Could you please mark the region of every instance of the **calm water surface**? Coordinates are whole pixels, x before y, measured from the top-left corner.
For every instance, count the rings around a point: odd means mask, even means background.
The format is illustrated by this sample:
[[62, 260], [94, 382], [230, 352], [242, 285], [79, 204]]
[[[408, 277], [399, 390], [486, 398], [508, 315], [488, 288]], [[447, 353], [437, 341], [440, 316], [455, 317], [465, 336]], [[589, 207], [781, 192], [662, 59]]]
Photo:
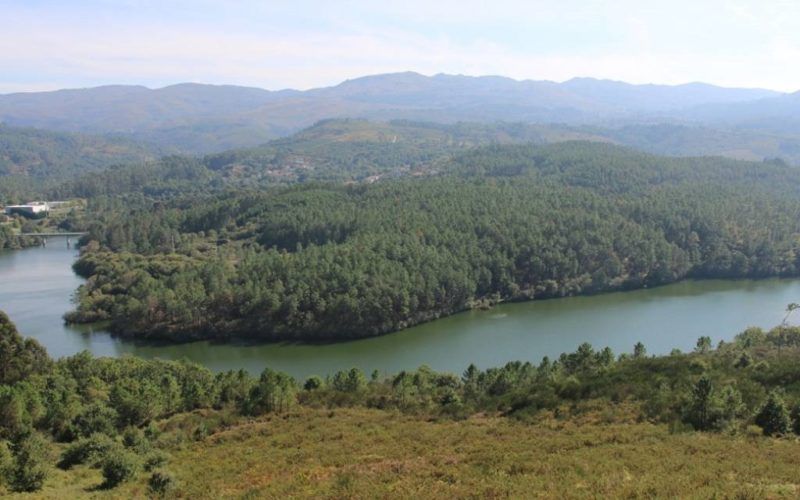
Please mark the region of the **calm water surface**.
[[99, 356], [133, 355], [149, 358], [176, 359], [186, 358], [216, 370], [244, 368], [256, 374], [267, 366], [287, 372], [299, 378], [314, 374], [324, 375], [337, 370], [358, 366], [368, 373], [375, 369], [391, 374], [425, 364], [435, 369], [460, 373], [471, 361], [483, 368], [500, 365], [511, 360], [539, 361], [545, 355], [553, 357], [576, 348], [583, 341], [598, 347], [609, 346], [616, 352], [631, 351], [636, 341], [642, 341], [651, 354], [667, 353], [674, 348], [690, 350], [699, 336], [708, 334], [714, 341], [731, 339], [738, 332], [751, 325], [770, 327], [782, 321], [786, 303], [800, 301], [800, 280], [726, 281], [688, 282], [647, 290], [503, 305], [488, 311], [470, 311], [382, 337], [325, 345], [271, 344], [215, 344], [204, 342], [159, 346], [119, 340], [99, 329], [84, 326], [66, 327], [61, 316], [71, 308], [71, 296], [82, 280], [70, 271], [77, 252], [67, 249], [64, 239], [49, 239], [49, 247], [0, 252], [0, 309], [6, 311], [24, 335], [37, 338], [55, 358], [87, 350]]

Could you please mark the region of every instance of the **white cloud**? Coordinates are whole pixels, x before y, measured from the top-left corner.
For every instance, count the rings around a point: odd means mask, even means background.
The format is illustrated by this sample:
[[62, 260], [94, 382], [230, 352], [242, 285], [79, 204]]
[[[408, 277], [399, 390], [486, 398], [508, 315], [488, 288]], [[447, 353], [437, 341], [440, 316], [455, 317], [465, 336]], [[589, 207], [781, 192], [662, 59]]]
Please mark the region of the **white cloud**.
[[[16, 16], [21, 22], [8, 23], [0, 40], [0, 67], [4, 68], [0, 92], [117, 83], [164, 85], [184, 81], [242, 84], [270, 88], [306, 88], [335, 84], [342, 80], [366, 74], [411, 70], [427, 73], [497, 74], [519, 78], [565, 80], [578, 75], [638, 82], [677, 83], [704, 81], [731, 86], [762, 86], [788, 91], [800, 88], [800, 30], [797, 25], [800, 9], [793, 4], [756, 10], [746, 2], [657, 5], [637, 9], [631, 0], [615, 3], [615, 9], [599, 7], [599, 3], [565, 0], [558, 9], [549, 2], [444, 2], [336, 3], [337, 9], [321, 6], [318, 14], [324, 27], [269, 17], [286, 11], [284, 6], [239, 2], [244, 10], [264, 16], [263, 22], [229, 17], [217, 23], [204, 21], [181, 22], [163, 17], [153, 22], [141, 20], [156, 2], [127, 2], [130, 9], [144, 9], [142, 16], [130, 19], [101, 12], [96, 19], [83, 20], [21, 9]], [[613, 23], [577, 42], [558, 34], [562, 23], [566, 34], [581, 33], [606, 23]], [[441, 29], [421, 29], [416, 23], [434, 23], [441, 18]], [[297, 9], [308, 8], [308, 2], [298, 1]], [[683, 17], [701, 14], [705, 19]]]

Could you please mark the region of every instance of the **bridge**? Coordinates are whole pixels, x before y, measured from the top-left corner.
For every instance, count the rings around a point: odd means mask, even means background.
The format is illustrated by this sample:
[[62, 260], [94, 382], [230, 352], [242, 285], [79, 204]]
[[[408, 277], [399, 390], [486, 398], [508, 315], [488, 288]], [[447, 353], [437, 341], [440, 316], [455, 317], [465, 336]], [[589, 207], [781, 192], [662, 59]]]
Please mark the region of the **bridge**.
[[66, 242], [67, 248], [71, 248], [71, 237], [79, 237], [89, 233], [86, 232], [52, 232], [48, 233], [20, 233], [16, 236], [38, 237], [42, 239], [42, 246], [47, 247], [47, 237], [67, 237]]
[[41, 237], [79, 237], [88, 234], [88, 232], [53, 232], [49, 233], [20, 233], [16, 235], [18, 236]]

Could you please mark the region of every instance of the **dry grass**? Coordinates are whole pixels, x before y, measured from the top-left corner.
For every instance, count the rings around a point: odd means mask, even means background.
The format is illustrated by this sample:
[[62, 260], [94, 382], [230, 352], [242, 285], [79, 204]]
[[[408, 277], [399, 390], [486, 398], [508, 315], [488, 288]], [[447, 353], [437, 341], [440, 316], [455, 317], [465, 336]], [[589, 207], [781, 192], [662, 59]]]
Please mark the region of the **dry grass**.
[[[793, 497], [800, 495], [800, 444], [796, 440], [694, 433], [671, 434], [666, 426], [624, 421], [625, 411], [560, 420], [547, 416], [532, 424], [491, 416], [478, 416], [462, 422], [444, 421], [432, 422], [390, 412], [360, 409], [327, 411], [304, 408], [287, 415], [267, 417], [238, 425], [173, 453], [169, 468], [179, 482], [178, 496], [187, 498], [482, 498], [690, 497], [695, 498], [722, 497], [748, 498]], [[123, 498], [146, 496], [146, 473], [139, 480], [108, 492], [90, 491], [100, 481], [95, 471], [79, 469], [69, 473], [57, 472], [40, 496], [69, 499], [79, 494]]]

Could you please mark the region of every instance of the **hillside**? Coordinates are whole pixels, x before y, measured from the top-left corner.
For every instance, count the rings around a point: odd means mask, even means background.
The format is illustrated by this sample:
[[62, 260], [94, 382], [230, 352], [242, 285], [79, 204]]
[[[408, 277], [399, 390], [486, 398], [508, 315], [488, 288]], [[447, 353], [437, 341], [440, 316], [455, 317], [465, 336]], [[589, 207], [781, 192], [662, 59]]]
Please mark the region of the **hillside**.
[[243, 125], [236, 116], [294, 92], [274, 92], [246, 87], [181, 84], [154, 90], [143, 87], [121, 85], [49, 92], [0, 95], [0, 121], [10, 125], [95, 134], [112, 134], [158, 145], [163, 148], [188, 152], [205, 152], [261, 143], [280, 134], [287, 133], [285, 129], [274, 130], [274, 125], [250, 122]]
[[397, 120], [386, 122], [348, 119], [322, 121], [289, 137], [272, 141], [260, 147], [230, 151], [206, 157], [207, 166], [232, 178], [246, 178], [275, 183], [315, 180], [342, 181], [362, 181], [435, 171], [443, 161], [471, 148], [492, 144], [546, 144], [578, 140], [613, 143], [656, 154], [672, 156], [719, 156], [752, 161], [778, 158], [800, 166], [800, 136], [770, 134], [694, 126], [661, 124], [657, 125], [639, 124], [620, 127], [572, 126], [546, 124], [462, 122], [451, 124]]
[[[635, 125], [612, 127], [463, 122], [451, 124], [397, 120], [388, 122], [347, 119], [322, 121], [288, 137], [271, 141], [258, 147], [231, 150], [198, 158], [180, 158], [180, 164], [194, 163], [200, 177], [192, 176], [193, 181], [218, 176], [226, 185], [255, 187], [318, 181], [343, 182], [370, 182], [404, 176], [431, 175], [455, 156], [473, 148], [493, 144], [546, 144], [578, 140], [613, 143], [652, 153], [673, 156], [718, 156], [757, 161], [778, 158], [792, 164], [800, 164], [800, 137], [676, 125]], [[126, 140], [72, 133], [60, 133], [3, 126], [0, 130], [0, 175], [7, 176], [0, 188], [0, 199], [22, 200], [31, 196], [82, 197], [118, 192], [124, 184], [134, 191], [161, 178], [176, 175], [170, 165], [177, 157], [143, 166], [142, 162], [152, 160], [163, 151]], [[101, 173], [106, 166], [125, 165]]]
[[542, 81], [518, 81], [502, 77], [471, 77], [455, 75], [422, 76], [413, 72], [363, 77], [346, 81], [336, 86], [305, 91], [270, 91], [244, 87], [183, 84], [153, 90], [136, 86], [113, 86], [85, 89], [0, 95], [0, 121], [10, 125], [101, 134], [113, 133], [189, 153], [207, 153], [257, 145], [302, 129], [320, 120], [334, 118], [403, 119], [449, 123], [460, 121], [583, 124], [664, 116], [680, 118], [682, 110], [701, 106], [724, 105], [777, 97], [778, 93], [756, 89], [729, 89], [700, 84], [672, 86], [656, 85], [638, 85], [590, 79], [576, 79], [561, 83]]
[[205, 160], [206, 166], [233, 179], [244, 179], [272, 183], [311, 181], [368, 182], [406, 175], [430, 174], [456, 154], [481, 145], [523, 143], [541, 144], [571, 140], [593, 140], [601, 142], [609, 140], [599, 134], [561, 126], [531, 125], [516, 123], [500, 123], [492, 124], [468, 123], [444, 124], [398, 120], [387, 122], [347, 119], [322, 121], [287, 138], [275, 140], [256, 148], [236, 150], [208, 156]]
[[767, 331], [752, 327], [714, 349], [708, 336], [699, 338], [694, 352], [649, 358], [641, 342], [618, 357], [607, 348], [597, 351], [587, 343], [553, 360], [521, 361], [483, 370], [471, 365], [459, 376], [423, 368], [367, 378], [358, 368], [300, 381], [266, 368], [257, 379], [240, 370], [214, 374], [192, 363], [124, 358], [94, 358], [86, 352], [53, 361], [36, 341], [22, 337], [3, 312], [0, 316], [0, 495], [43, 498], [270, 498], [290, 496], [301, 498], [419, 498], [551, 496], [634, 496], [774, 498], [796, 496], [800, 415], [800, 389], [797, 384], [800, 349], [800, 328], [783, 325]]
[[800, 130], [796, 133], [780, 132], [777, 126], [775, 132], [747, 130], [730, 128], [673, 124], [637, 124], [618, 127], [585, 127], [578, 129], [586, 133], [591, 133], [608, 141], [635, 149], [655, 154], [674, 156], [719, 156], [742, 160], [757, 161], [780, 159], [794, 165], [800, 165]]
[[[585, 416], [543, 417], [539, 423], [529, 424], [491, 416], [479, 416], [462, 421], [428, 421], [387, 411], [352, 409], [295, 411], [280, 417], [267, 417], [227, 428], [174, 453], [169, 466], [177, 493], [188, 498], [372, 498], [410, 498], [529, 497], [533, 495], [563, 498], [602, 497], [734, 497], [789, 498], [797, 493], [797, 444], [791, 440], [768, 440], [755, 436], [674, 434], [664, 424], [636, 423], [619, 410], [598, 408]], [[148, 498], [147, 475], [111, 491], [93, 490], [102, 480], [99, 471], [80, 467], [72, 473], [56, 472], [39, 494], [43, 499], [90, 496], [97, 498]]]
[[19, 128], [0, 125], [0, 176], [15, 176], [39, 179], [66, 179], [74, 176], [104, 169], [112, 165], [140, 163], [156, 159], [159, 153], [155, 148], [145, 146], [127, 139], [103, 137], [77, 133], [55, 132], [29, 128]]

